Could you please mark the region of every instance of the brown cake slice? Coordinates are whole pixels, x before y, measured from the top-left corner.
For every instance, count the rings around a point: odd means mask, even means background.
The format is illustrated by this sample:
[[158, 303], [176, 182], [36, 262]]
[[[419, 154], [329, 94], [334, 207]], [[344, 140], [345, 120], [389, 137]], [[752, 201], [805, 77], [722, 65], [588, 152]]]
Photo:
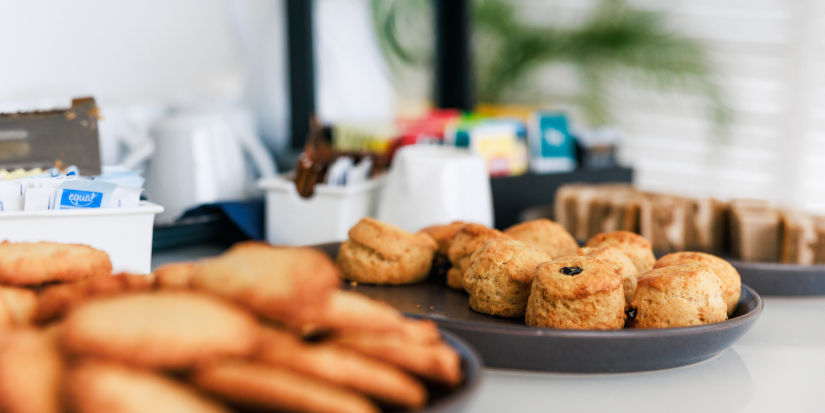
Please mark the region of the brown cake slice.
[[780, 214], [775, 208], [761, 204], [744, 204], [732, 202], [730, 213], [730, 224], [731, 246], [732, 253], [737, 257], [747, 261], [755, 261], [776, 262], [780, 259], [781, 229]]
[[684, 250], [694, 242], [691, 238], [692, 234], [689, 229], [693, 219], [692, 215], [693, 211], [691, 199], [670, 195], [646, 193], [640, 203], [640, 224], [641, 234], [653, 243], [653, 250], [659, 252], [667, 252]]
[[815, 249], [818, 239], [814, 223], [814, 219], [809, 215], [798, 211], [782, 211], [781, 216], [783, 229], [782, 233], [781, 256], [780, 258], [782, 263], [814, 264], [815, 260]]
[[720, 252], [725, 250], [727, 203], [711, 198], [692, 199], [692, 220], [689, 230], [692, 234], [688, 237], [692, 242], [686, 246], [688, 250], [711, 252]]
[[814, 229], [817, 239], [814, 246], [814, 263], [819, 264], [825, 263], [825, 216], [817, 216], [813, 218], [814, 224]]

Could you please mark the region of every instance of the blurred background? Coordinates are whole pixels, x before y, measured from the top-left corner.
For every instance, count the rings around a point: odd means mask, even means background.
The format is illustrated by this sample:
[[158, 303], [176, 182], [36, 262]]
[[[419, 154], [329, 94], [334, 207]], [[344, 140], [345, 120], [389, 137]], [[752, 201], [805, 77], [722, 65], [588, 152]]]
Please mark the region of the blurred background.
[[[489, 115], [522, 118], [529, 129], [529, 115], [538, 109], [561, 113], [579, 144], [604, 141], [615, 147], [617, 164], [632, 169], [632, 182], [640, 189], [697, 197], [760, 198], [807, 211], [825, 213], [825, 180], [819, 179], [825, 162], [825, 89], [819, 74], [825, 62], [821, 21], [825, 5], [812, 0], [693, 1], [553, 0], [472, 0], [449, 2], [422, 0], [179, 0], [173, 1], [33, 0], [24, 2], [5, 2], [0, 17], [0, 36], [7, 40], [0, 47], [0, 111], [67, 106], [72, 96], [95, 96], [102, 109], [101, 148], [103, 164], [118, 164], [138, 148], [139, 134], [148, 134], [171, 109], [207, 107], [250, 114], [259, 140], [277, 171], [290, 171], [310, 132], [309, 116], [314, 113], [318, 124], [378, 137], [403, 120], [432, 118], [432, 109], [443, 107]], [[522, 169], [509, 165], [501, 175], [519, 174]], [[151, 200], [151, 173], [147, 185]]]

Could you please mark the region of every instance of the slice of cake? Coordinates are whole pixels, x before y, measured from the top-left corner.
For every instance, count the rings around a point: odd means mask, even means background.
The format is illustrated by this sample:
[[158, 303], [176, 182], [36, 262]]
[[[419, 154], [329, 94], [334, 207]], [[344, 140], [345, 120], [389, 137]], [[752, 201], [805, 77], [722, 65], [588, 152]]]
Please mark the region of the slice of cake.
[[813, 216], [797, 211], [789, 211], [781, 211], [782, 226], [781, 263], [813, 264], [815, 261], [815, 249], [817, 242], [817, 232], [815, 228]]
[[730, 225], [731, 247], [732, 253], [737, 257], [747, 261], [758, 261], [775, 262], [779, 260], [781, 240], [781, 221], [779, 212], [768, 203], [743, 203], [733, 201], [731, 205], [730, 214]]

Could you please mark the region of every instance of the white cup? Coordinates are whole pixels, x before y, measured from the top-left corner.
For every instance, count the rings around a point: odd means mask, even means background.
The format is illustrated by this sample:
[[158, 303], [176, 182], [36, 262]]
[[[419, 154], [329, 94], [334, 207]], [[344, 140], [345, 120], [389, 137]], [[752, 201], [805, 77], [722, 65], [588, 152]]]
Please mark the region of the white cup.
[[449, 146], [415, 145], [402, 148], [396, 154], [379, 201], [377, 219], [391, 223], [409, 231], [417, 231], [426, 226], [447, 223], [458, 220], [493, 226], [493, 212], [490, 182], [485, 160], [481, 157], [466, 150]]

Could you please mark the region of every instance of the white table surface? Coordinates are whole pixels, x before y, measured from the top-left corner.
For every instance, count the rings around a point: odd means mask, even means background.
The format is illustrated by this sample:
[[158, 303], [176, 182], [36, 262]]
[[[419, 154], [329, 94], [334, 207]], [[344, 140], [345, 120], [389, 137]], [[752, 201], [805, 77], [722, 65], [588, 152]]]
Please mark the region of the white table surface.
[[[468, 409], [468, 413], [590, 412], [607, 413], [630, 412], [825, 412], [825, 297], [764, 297], [764, 310], [752, 329], [730, 348], [713, 359], [696, 365], [652, 372], [612, 374], [572, 374], [542, 373], [486, 368], [481, 388]], [[186, 260], [218, 254], [222, 249], [212, 246], [197, 246], [154, 254], [153, 267], [165, 262]]]

